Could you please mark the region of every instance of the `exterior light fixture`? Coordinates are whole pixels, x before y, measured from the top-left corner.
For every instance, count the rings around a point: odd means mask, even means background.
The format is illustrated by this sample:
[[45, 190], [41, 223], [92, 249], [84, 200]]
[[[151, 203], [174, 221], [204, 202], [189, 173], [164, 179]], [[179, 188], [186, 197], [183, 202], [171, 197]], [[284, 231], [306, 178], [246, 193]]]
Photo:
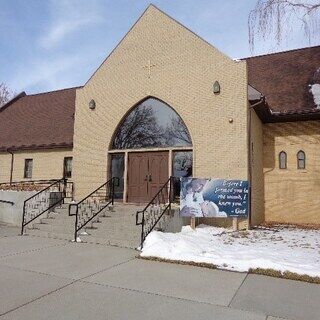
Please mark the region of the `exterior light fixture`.
[[92, 110], [94, 110], [96, 106], [96, 104], [94, 100], [92, 99], [89, 103], [89, 108]]
[[220, 85], [218, 81], [215, 81], [213, 85], [213, 90], [214, 94], [219, 94], [220, 92]]

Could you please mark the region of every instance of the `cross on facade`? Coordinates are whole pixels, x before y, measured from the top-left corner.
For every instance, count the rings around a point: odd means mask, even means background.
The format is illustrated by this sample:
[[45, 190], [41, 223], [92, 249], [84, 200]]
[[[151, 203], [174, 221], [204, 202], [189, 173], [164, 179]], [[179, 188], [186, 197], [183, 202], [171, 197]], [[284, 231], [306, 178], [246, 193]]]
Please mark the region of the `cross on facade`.
[[151, 60], [148, 60], [148, 64], [142, 67], [148, 69], [148, 78], [151, 78], [151, 68], [156, 66], [155, 64], [151, 64]]

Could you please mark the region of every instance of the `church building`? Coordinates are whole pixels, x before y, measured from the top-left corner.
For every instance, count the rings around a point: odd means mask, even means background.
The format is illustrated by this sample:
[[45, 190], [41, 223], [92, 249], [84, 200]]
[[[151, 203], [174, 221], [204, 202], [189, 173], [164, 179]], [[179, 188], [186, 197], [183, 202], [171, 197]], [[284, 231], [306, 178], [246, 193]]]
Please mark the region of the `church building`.
[[253, 226], [266, 222], [306, 225], [320, 225], [320, 56], [320, 46], [252, 57], [238, 60], [232, 59], [151, 4], [116, 47], [82, 86], [37, 94], [20, 93], [0, 109], [0, 182], [68, 178], [74, 182], [75, 201], [81, 199], [112, 177], [119, 177], [120, 183], [116, 190], [116, 200], [126, 203], [147, 203], [171, 176], [178, 177], [215, 178], [248, 180], [251, 190], [250, 213], [247, 223]]

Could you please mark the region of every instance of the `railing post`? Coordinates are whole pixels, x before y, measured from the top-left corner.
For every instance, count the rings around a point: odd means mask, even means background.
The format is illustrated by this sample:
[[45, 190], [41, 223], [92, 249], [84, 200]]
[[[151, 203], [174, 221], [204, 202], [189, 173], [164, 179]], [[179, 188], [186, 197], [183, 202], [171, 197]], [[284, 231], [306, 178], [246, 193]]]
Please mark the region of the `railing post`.
[[115, 187], [114, 189], [115, 185], [115, 178], [112, 179], [112, 185], [111, 183], [112, 187], [112, 193], [111, 197], [112, 197], [111, 201], [113, 202], [111, 202], [113, 207], [114, 203], [114, 193]]
[[76, 204], [76, 211], [75, 226], [74, 241], [77, 242], [77, 234], [78, 218], [78, 204]]
[[74, 182], [71, 182], [71, 201], [74, 201]]
[[65, 199], [66, 195], [67, 185], [67, 180], [64, 176], [63, 181], [63, 196]]
[[21, 237], [23, 234], [24, 230], [24, 226], [25, 212], [25, 206], [26, 202], [24, 200], [23, 211], [22, 221], [21, 232]]
[[144, 213], [145, 215], [145, 211], [143, 209], [142, 216], [142, 221], [141, 226], [142, 224], [141, 231], [141, 246], [140, 244], [141, 249], [143, 248], [144, 236], [144, 230], [145, 218]]

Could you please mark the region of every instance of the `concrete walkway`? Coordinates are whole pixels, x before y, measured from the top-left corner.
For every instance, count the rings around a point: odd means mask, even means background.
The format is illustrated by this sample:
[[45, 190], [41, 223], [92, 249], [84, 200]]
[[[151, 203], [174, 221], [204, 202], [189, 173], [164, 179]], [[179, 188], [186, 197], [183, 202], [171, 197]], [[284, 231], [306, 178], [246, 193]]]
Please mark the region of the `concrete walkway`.
[[17, 320], [52, 319], [93, 319], [97, 320], [130, 319], [170, 319], [261, 320], [292, 319], [315, 320], [320, 318], [320, 285], [311, 284], [262, 276], [231, 272], [142, 260], [137, 258], [137, 251], [102, 245], [72, 243], [62, 240], [25, 236], [17, 236], [18, 229], [0, 228], [0, 320], [11, 319]]

